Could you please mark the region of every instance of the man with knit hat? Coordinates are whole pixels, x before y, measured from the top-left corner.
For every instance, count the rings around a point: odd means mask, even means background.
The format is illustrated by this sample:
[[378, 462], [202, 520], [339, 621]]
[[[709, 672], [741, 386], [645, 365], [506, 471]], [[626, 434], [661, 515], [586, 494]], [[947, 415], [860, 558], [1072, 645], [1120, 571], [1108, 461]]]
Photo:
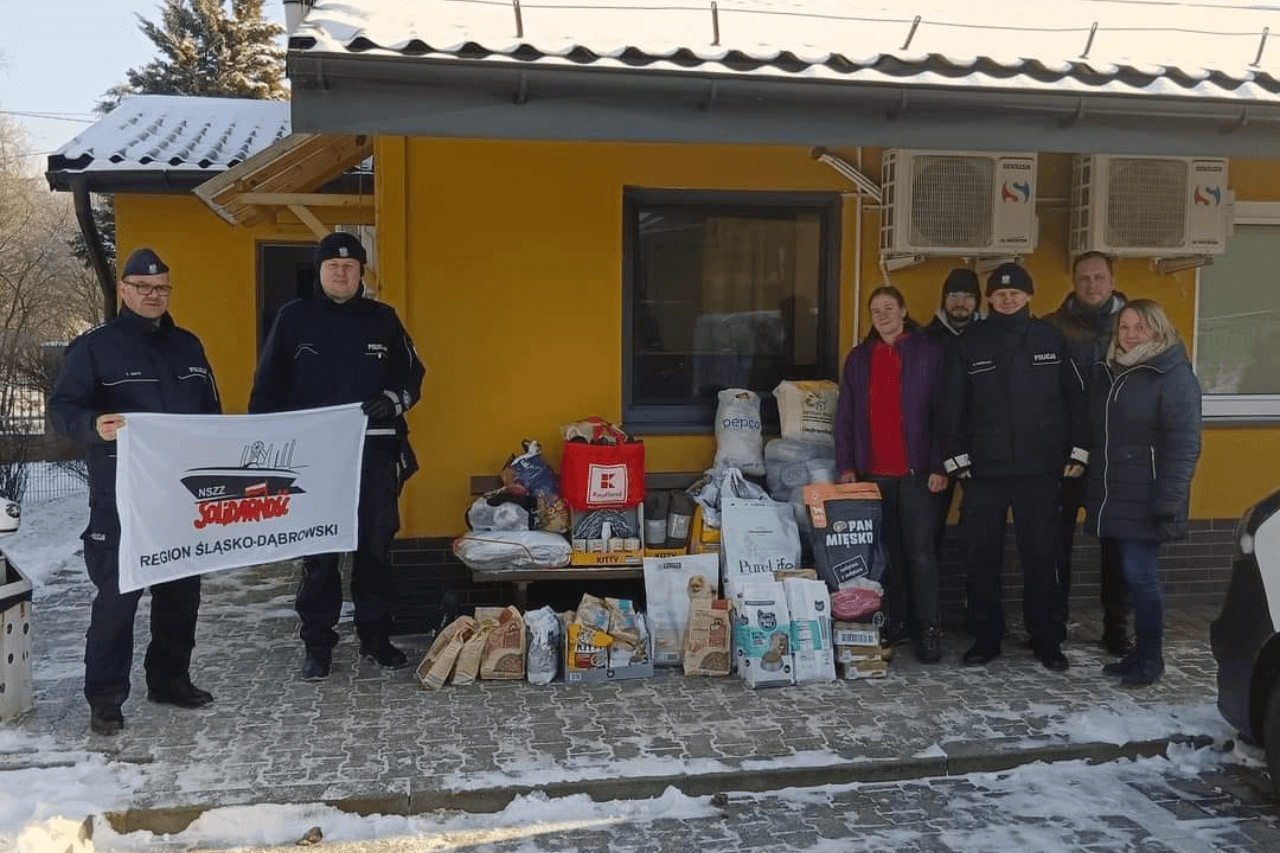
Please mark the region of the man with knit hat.
[[[250, 413], [287, 411], [361, 402], [368, 421], [362, 461], [358, 516], [358, 540], [352, 563], [351, 590], [361, 657], [387, 669], [407, 666], [407, 656], [389, 641], [394, 593], [390, 555], [391, 542], [399, 528], [398, 499], [400, 485], [412, 470], [412, 461], [401, 452], [408, 447], [404, 413], [418, 401], [425, 371], [412, 342], [394, 309], [369, 297], [362, 282], [367, 251], [354, 235], [335, 231], [320, 241], [316, 256], [318, 279], [315, 295], [282, 305], [262, 350], [249, 402]], [[302, 623], [300, 633], [306, 651], [301, 677], [311, 681], [329, 676], [343, 597], [338, 554], [306, 556], [295, 605]]]
[[925, 331], [937, 340], [944, 343], [949, 339], [961, 335], [974, 322], [982, 319], [981, 309], [982, 299], [978, 276], [972, 269], [960, 267], [950, 271], [943, 283], [939, 306], [932, 321], [925, 327]]
[[[96, 588], [86, 639], [84, 694], [90, 706], [90, 728], [99, 735], [115, 735], [125, 727], [122, 706], [129, 696], [135, 614], [143, 591], [119, 592], [118, 554], [120, 524], [115, 497], [117, 433], [126, 425], [128, 413], [220, 414], [221, 406], [212, 371], [198, 337], [176, 326], [168, 310], [172, 289], [168, 267], [154, 250], [140, 247], [127, 257], [117, 285], [122, 305], [116, 318], [81, 335], [68, 346], [59, 377], [49, 403], [50, 420], [57, 431], [86, 445], [89, 472], [90, 508], [88, 525], [81, 537], [87, 571]], [[193, 576], [151, 586], [150, 641], [144, 662], [149, 701], [193, 710], [213, 702], [213, 695], [192, 685], [189, 672], [200, 600], [201, 577]]]
[[975, 642], [962, 658], [966, 665], [983, 665], [1000, 654], [1005, 630], [1001, 580], [1007, 512], [1012, 508], [1024, 584], [1023, 615], [1036, 657], [1049, 670], [1062, 671], [1070, 666], [1060, 647], [1066, 635], [1066, 596], [1056, 565], [1060, 532], [1058, 493], [1062, 477], [1082, 477], [1088, 457], [1083, 393], [1060, 331], [1029, 313], [1035, 284], [1026, 270], [1016, 263], [1004, 263], [991, 273], [985, 290], [992, 310], [986, 319], [955, 340], [948, 365], [940, 425], [940, 443], [946, 472], [966, 481], [961, 524], [967, 573], [966, 627]]

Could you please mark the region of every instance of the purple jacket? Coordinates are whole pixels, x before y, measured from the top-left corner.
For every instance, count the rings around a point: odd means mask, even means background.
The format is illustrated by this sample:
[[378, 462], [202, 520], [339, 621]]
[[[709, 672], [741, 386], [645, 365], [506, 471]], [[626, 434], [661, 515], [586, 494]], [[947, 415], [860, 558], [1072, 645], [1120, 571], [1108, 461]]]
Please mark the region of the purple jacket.
[[[935, 409], [943, 374], [943, 347], [917, 328], [898, 340], [896, 345], [902, 360], [902, 406], [907, 458], [913, 472], [943, 474], [943, 467], [934, 429]], [[869, 427], [868, 392], [870, 381], [872, 344], [880, 341], [874, 330], [871, 336], [852, 350], [847, 357], [842, 376], [834, 427], [836, 465], [838, 472], [852, 471], [865, 472], [869, 454]]]

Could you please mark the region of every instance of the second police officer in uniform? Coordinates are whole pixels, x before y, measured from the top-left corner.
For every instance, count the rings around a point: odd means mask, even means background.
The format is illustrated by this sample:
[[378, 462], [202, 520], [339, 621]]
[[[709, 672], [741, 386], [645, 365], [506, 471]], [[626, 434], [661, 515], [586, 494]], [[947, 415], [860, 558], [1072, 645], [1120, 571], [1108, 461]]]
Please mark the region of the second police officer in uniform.
[[[402, 477], [407, 475], [401, 453], [407, 433], [403, 414], [418, 401], [425, 370], [394, 308], [367, 297], [362, 280], [367, 255], [361, 242], [352, 234], [333, 232], [320, 242], [316, 257], [319, 287], [312, 298], [292, 301], [281, 308], [262, 350], [249, 403], [249, 413], [275, 412], [360, 402], [368, 419], [360, 482], [358, 546], [353, 558], [351, 592], [361, 656], [383, 667], [398, 668], [407, 665], [406, 655], [389, 642], [393, 594], [389, 548], [399, 527], [398, 496]], [[337, 554], [306, 556], [296, 602], [306, 654], [302, 676], [311, 681], [329, 676], [343, 596]]]

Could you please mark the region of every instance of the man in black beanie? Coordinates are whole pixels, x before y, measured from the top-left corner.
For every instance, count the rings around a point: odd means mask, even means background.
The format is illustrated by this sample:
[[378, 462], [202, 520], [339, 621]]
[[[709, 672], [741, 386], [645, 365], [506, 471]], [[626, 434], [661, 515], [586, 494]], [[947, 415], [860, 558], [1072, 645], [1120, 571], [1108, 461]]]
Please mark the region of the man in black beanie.
[[[399, 528], [398, 499], [401, 483], [412, 471], [404, 413], [418, 401], [425, 372], [411, 340], [394, 309], [369, 297], [362, 282], [367, 253], [359, 240], [349, 233], [333, 232], [320, 241], [316, 256], [318, 283], [314, 297], [290, 302], [281, 307], [262, 350], [249, 403], [249, 413], [288, 411], [360, 402], [368, 419], [362, 463], [358, 515], [358, 540], [352, 563], [351, 590], [361, 657], [385, 668], [401, 668], [408, 664], [405, 654], [389, 642], [394, 592], [389, 546]], [[306, 556], [295, 605], [302, 624], [300, 633], [306, 652], [302, 673], [304, 680], [318, 680], [329, 676], [343, 597], [338, 554]]]
[[951, 270], [943, 283], [939, 306], [932, 321], [925, 327], [925, 331], [936, 340], [945, 343], [947, 339], [961, 335], [974, 322], [982, 319], [981, 309], [982, 299], [978, 276], [973, 270], [961, 267]]
[[[97, 588], [86, 637], [84, 694], [91, 708], [90, 727], [96, 734], [113, 735], [124, 729], [122, 706], [129, 695], [135, 613], [143, 591], [120, 593], [118, 558], [120, 524], [115, 497], [117, 432], [126, 424], [126, 412], [220, 414], [221, 408], [212, 370], [197, 336], [176, 326], [167, 309], [172, 289], [168, 267], [151, 248], [139, 248], [126, 258], [117, 288], [123, 304], [116, 318], [83, 334], [69, 345], [48, 409], [54, 429], [86, 445], [90, 485], [90, 522], [82, 535], [84, 558], [89, 576]], [[189, 672], [200, 599], [201, 577], [193, 576], [151, 586], [151, 638], [144, 661], [149, 701], [195, 709], [213, 702], [213, 695], [192, 685]]]
[[1062, 671], [1070, 666], [1060, 647], [1066, 636], [1066, 591], [1057, 570], [1059, 533], [1059, 487], [1063, 477], [1081, 477], [1088, 460], [1083, 393], [1060, 331], [1029, 313], [1034, 284], [1028, 272], [1015, 263], [1004, 263], [989, 276], [986, 293], [992, 310], [986, 319], [955, 340], [948, 364], [940, 424], [940, 442], [946, 473], [966, 481], [962, 517], [967, 578], [966, 628], [975, 641], [962, 660], [967, 665], [983, 665], [1000, 654], [1005, 630], [1001, 582], [1007, 512], [1012, 508], [1024, 583], [1023, 598], [1024, 619], [1037, 658], [1049, 670]]

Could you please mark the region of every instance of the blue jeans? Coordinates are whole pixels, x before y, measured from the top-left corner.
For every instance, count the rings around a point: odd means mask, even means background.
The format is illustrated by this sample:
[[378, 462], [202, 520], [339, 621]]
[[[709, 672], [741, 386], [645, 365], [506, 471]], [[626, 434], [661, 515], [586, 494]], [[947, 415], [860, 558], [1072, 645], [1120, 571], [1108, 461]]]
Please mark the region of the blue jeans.
[[1141, 540], [1119, 539], [1116, 543], [1119, 551], [1124, 579], [1128, 589], [1133, 608], [1135, 633], [1138, 652], [1154, 650], [1159, 655], [1162, 639], [1163, 617], [1163, 590], [1158, 575], [1158, 542]]

